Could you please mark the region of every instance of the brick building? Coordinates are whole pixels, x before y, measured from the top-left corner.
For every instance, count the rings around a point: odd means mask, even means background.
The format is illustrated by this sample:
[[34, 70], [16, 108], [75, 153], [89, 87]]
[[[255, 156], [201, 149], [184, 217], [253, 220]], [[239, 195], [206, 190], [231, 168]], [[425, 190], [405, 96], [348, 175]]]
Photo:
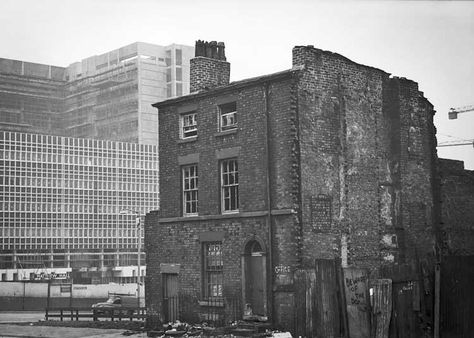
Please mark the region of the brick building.
[[340, 55], [308, 46], [294, 46], [292, 69], [228, 84], [230, 67], [222, 45], [197, 42], [196, 57], [191, 60], [191, 94], [155, 104], [159, 112], [160, 186], [161, 210], [147, 214], [145, 231], [148, 270], [146, 287], [147, 305], [151, 314], [162, 320], [172, 318], [170, 304], [166, 300], [178, 292], [198, 298], [196, 313], [209, 313], [209, 307], [221, 307], [235, 297], [250, 307], [255, 315], [266, 316], [285, 327], [291, 327], [295, 299], [294, 272], [310, 265], [317, 258], [340, 258], [342, 265], [368, 268], [375, 277], [382, 265], [408, 262], [421, 255], [432, 255], [435, 249], [436, 207], [434, 198], [436, 147], [433, 107], [413, 81], [394, 77], [382, 70], [358, 64]]
[[439, 159], [439, 168], [441, 188], [442, 212], [442, 221], [441, 225], [443, 245], [443, 251], [444, 255], [465, 256], [474, 255], [474, 171], [464, 169], [463, 162], [454, 160], [443, 159]]

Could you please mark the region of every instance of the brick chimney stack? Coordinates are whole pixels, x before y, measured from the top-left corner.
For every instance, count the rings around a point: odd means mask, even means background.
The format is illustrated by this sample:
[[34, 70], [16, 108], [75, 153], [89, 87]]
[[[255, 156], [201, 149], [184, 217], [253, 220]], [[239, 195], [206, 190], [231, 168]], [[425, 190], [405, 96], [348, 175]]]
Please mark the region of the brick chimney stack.
[[213, 41], [209, 42], [198, 40], [195, 45], [195, 57], [190, 60], [190, 93], [229, 84], [230, 76], [230, 63], [226, 61], [225, 52], [225, 46], [223, 42], [219, 42]]

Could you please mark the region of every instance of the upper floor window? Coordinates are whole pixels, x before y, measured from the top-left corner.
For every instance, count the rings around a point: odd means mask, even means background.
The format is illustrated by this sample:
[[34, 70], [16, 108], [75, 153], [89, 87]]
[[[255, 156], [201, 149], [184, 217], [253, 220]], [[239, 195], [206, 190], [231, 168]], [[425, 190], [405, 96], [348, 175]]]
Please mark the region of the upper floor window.
[[181, 139], [197, 136], [197, 125], [196, 114], [197, 113], [193, 112], [192, 113], [188, 113], [180, 115], [180, 138], [183, 138]]
[[239, 192], [238, 169], [238, 163], [236, 159], [229, 159], [221, 162], [221, 208], [224, 213], [231, 212], [237, 212], [239, 209]]
[[183, 186], [183, 212], [184, 216], [190, 216], [198, 214], [198, 169], [197, 165], [190, 165], [182, 168]]
[[237, 119], [236, 102], [230, 102], [232, 103], [227, 103], [219, 106], [219, 131], [224, 131], [233, 129], [237, 128]]

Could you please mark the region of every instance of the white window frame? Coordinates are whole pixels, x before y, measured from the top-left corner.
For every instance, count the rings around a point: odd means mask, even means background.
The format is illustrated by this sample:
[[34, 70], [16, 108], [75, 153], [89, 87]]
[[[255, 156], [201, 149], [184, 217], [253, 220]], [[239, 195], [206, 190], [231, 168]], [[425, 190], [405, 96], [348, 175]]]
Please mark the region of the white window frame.
[[230, 103], [223, 104], [219, 106], [219, 131], [223, 132], [229, 130], [233, 130], [237, 128], [237, 111], [236, 102], [228, 102]]
[[236, 158], [222, 160], [220, 164], [221, 182], [221, 207], [222, 213], [235, 213], [239, 212], [239, 191], [238, 168], [238, 162]]
[[180, 115], [180, 138], [183, 139], [187, 139], [195, 137], [197, 137], [198, 128], [197, 127], [197, 116], [196, 112], [189, 112]]
[[197, 216], [199, 211], [198, 196], [198, 164], [190, 164], [182, 167], [182, 189], [183, 211], [183, 216]]

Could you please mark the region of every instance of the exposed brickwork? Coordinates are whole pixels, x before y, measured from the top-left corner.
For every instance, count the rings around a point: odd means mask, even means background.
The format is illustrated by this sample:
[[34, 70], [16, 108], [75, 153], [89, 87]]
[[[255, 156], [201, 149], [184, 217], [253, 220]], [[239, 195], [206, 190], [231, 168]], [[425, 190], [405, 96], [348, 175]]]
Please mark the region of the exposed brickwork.
[[[234, 294], [242, 293], [242, 256], [246, 241], [257, 235], [266, 247], [268, 316], [290, 328], [294, 317], [294, 296], [293, 273], [296, 269], [314, 266], [314, 259], [341, 257], [349, 265], [369, 268], [374, 275], [380, 266], [414, 259], [417, 254], [432, 253], [436, 218], [433, 214], [434, 161], [436, 157], [432, 107], [418, 90], [416, 83], [405, 79], [392, 78], [381, 70], [357, 64], [339, 55], [310, 47], [294, 47], [293, 52], [293, 70], [243, 81], [159, 104], [161, 199], [160, 221], [154, 216], [146, 219], [149, 230], [148, 277], [153, 289], [146, 297], [151, 309], [161, 309], [159, 263], [181, 263], [180, 289], [199, 295], [202, 282], [199, 234], [208, 231], [222, 231], [225, 258], [224, 289]], [[238, 147], [240, 214], [222, 216], [220, 208], [219, 161], [215, 152]], [[181, 182], [179, 158], [199, 153], [199, 218], [182, 219]], [[217, 133], [218, 105], [225, 100], [235, 100], [237, 105], [238, 127], [234, 133]], [[179, 115], [187, 106], [197, 112], [198, 137], [190, 141], [179, 140]]]
[[190, 60], [190, 92], [192, 93], [201, 90], [229, 84], [230, 76], [230, 63], [225, 61], [206, 57], [196, 57]]
[[463, 162], [454, 160], [440, 159], [439, 161], [441, 184], [442, 218], [443, 246], [443, 253], [450, 255], [474, 255], [474, 171], [468, 170], [464, 170]]
[[[405, 79], [389, 78], [389, 74], [377, 69], [357, 64], [339, 55], [308, 47], [295, 47], [293, 51], [293, 65], [305, 65], [305, 71], [299, 83], [299, 103], [301, 139], [301, 152], [304, 261], [309, 262], [315, 258], [338, 256], [340, 234], [346, 234], [348, 241], [348, 264], [375, 269], [381, 264], [399, 262], [399, 256], [414, 258], [416, 253], [407, 249], [420, 250], [424, 253], [431, 252], [434, 246], [434, 220], [430, 217], [433, 204], [433, 159], [435, 158], [432, 107], [418, 90], [416, 83]], [[326, 196], [331, 202], [332, 223], [323, 230], [312, 223], [312, 214], [319, 212], [313, 201], [319, 196]], [[400, 233], [405, 244], [400, 253], [396, 238]]]

